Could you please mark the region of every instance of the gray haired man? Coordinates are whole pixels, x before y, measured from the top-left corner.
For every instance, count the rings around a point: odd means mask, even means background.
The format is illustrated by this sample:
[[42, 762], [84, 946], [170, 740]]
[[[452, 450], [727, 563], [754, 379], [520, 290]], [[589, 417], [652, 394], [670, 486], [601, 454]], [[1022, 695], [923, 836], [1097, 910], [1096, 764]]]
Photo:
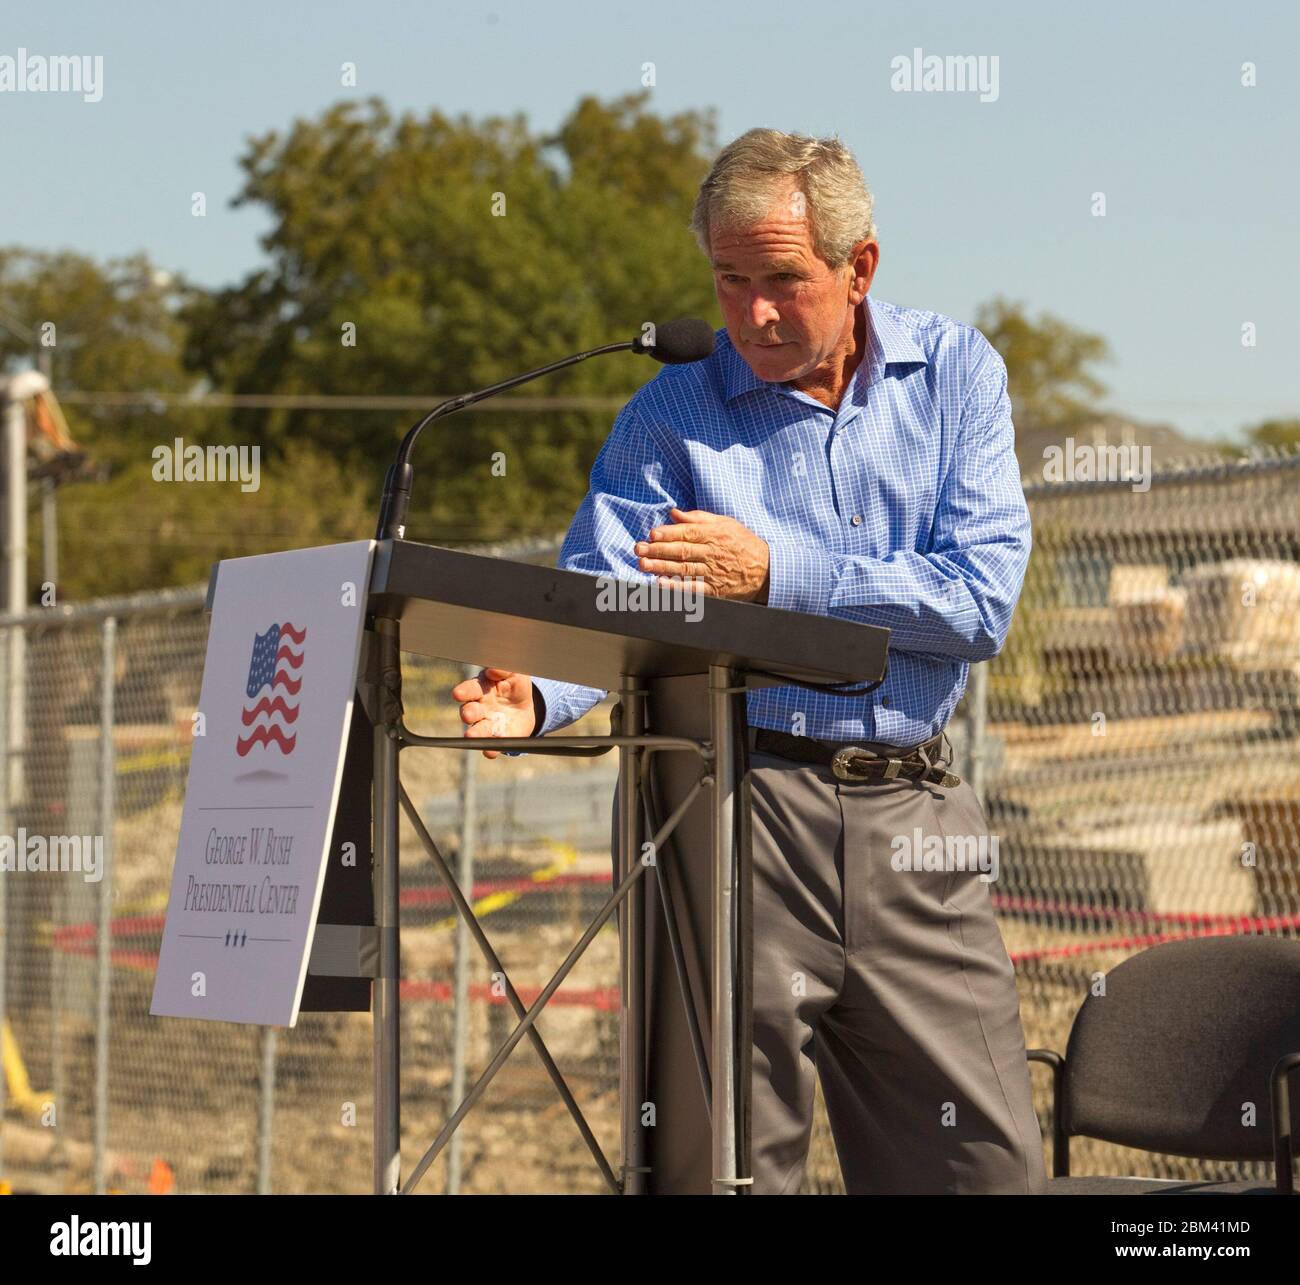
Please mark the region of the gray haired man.
[[[628, 400], [600, 452], [559, 564], [592, 574], [698, 583], [708, 594], [890, 627], [890, 675], [876, 691], [849, 699], [781, 686], [748, 693], [753, 827], [753, 1191], [791, 1194], [800, 1188], [810, 1135], [815, 1074], [820, 1078], [846, 1186], [853, 1193], [1026, 1193], [1045, 1189], [1041, 1138], [1031, 1099], [1014, 972], [992, 913], [987, 855], [996, 845], [971, 787], [948, 771], [943, 729], [965, 687], [969, 665], [997, 654], [1009, 629], [1030, 550], [1030, 526], [1016, 464], [1004, 362], [979, 332], [945, 317], [868, 297], [879, 259], [871, 196], [853, 157], [841, 143], [757, 128], [724, 149], [701, 187], [691, 225], [710, 263], [725, 324], [711, 358], [666, 368]], [[666, 950], [654, 950], [648, 1082], [657, 1113], [648, 1143], [652, 1191], [709, 1190], [709, 1132], [684, 1020]], [[487, 669], [453, 689], [469, 737], [541, 735], [573, 722], [607, 693], [587, 687]], [[832, 759], [845, 745], [866, 749], [861, 776], [837, 773]], [[682, 864], [693, 910], [708, 902], [697, 861]], [[707, 851], [707, 834], [678, 831], [678, 851]]]

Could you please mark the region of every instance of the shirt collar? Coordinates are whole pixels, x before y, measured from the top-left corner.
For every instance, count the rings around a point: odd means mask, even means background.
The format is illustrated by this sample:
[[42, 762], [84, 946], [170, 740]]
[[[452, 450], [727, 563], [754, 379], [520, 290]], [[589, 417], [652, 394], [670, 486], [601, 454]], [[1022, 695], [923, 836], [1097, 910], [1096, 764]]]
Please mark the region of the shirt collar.
[[[852, 389], [858, 389], [865, 370], [873, 383], [879, 373], [891, 364], [927, 364], [926, 356], [907, 333], [869, 295], [865, 301], [869, 322], [868, 351], [853, 374]], [[724, 350], [724, 400], [728, 401], [754, 389], [764, 388], [783, 393], [793, 392], [788, 386], [761, 380], [728, 340]]]

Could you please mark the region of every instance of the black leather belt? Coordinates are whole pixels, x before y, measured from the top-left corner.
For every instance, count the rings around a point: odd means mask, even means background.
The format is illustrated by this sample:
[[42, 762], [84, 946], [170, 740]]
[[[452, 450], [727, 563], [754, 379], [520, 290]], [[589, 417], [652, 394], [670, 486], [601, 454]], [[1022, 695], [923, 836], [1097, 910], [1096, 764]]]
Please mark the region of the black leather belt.
[[822, 741], [758, 727], [754, 734], [754, 749], [798, 762], [829, 766], [836, 777], [843, 780], [891, 780], [899, 778], [934, 783], [950, 787], [960, 784], [960, 778], [947, 769], [948, 755], [942, 752], [946, 738], [943, 732], [918, 746], [908, 749], [887, 747], [883, 753], [852, 743]]

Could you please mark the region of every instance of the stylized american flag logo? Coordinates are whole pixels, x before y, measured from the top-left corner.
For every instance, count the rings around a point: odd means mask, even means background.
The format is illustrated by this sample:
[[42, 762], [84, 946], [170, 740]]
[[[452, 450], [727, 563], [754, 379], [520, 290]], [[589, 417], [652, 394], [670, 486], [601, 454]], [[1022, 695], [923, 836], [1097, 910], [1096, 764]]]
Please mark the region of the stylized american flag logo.
[[245, 756], [257, 745], [276, 744], [284, 755], [291, 753], [296, 746], [296, 732], [285, 733], [298, 720], [299, 710], [297, 697], [303, 682], [296, 674], [304, 664], [306, 631], [287, 623], [271, 626], [266, 632], [255, 636], [241, 717], [243, 725], [250, 732], [239, 737], [236, 748], [241, 757]]

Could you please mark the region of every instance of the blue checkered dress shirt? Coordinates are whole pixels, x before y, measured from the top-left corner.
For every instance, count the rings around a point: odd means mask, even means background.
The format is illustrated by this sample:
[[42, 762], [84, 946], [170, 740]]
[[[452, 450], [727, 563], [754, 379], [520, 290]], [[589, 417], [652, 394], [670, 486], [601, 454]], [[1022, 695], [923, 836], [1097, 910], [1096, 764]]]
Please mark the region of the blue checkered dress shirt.
[[[942, 730], [964, 690], [970, 663], [995, 656], [1007, 635], [1031, 547], [1030, 521], [1019, 477], [1004, 361], [978, 330], [943, 316], [867, 298], [869, 347], [836, 411], [790, 386], [760, 380], [719, 329], [714, 352], [706, 361], [667, 367], [629, 398], [595, 460], [587, 492], [566, 535], [557, 565], [575, 571], [649, 581], [632, 547], [654, 527], [670, 523], [669, 508], [700, 509], [731, 516], [763, 538], [770, 547], [769, 608], [828, 615], [892, 629], [888, 679], [873, 693], [845, 699], [788, 685], [755, 690], [746, 696], [749, 724], [834, 741], [866, 740], [911, 747]], [[608, 694], [600, 689], [534, 676], [546, 704], [542, 735], [574, 722]]]

